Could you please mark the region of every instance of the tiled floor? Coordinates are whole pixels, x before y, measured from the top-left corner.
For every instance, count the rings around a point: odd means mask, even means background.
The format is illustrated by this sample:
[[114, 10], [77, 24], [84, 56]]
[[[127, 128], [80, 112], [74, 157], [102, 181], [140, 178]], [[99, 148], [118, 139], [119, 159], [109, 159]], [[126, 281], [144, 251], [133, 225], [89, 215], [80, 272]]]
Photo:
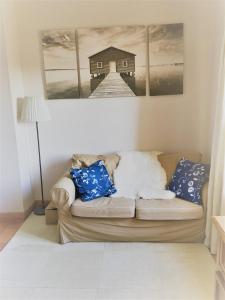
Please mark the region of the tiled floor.
[[0, 254], [0, 299], [21, 300], [27, 299], [56, 300], [79, 299], [106, 300], [113, 299], [124, 300], [213, 300], [214, 274], [214, 262], [207, 249], [202, 244], [176, 244], [144, 243], [72, 243], [61, 245], [57, 243], [58, 239], [57, 227], [52, 225], [46, 226], [43, 217], [31, 215]]
[[17, 231], [21, 226], [23, 224], [24, 220], [18, 219], [5, 218], [3, 219], [0, 218], [0, 251], [1, 251], [15, 234]]

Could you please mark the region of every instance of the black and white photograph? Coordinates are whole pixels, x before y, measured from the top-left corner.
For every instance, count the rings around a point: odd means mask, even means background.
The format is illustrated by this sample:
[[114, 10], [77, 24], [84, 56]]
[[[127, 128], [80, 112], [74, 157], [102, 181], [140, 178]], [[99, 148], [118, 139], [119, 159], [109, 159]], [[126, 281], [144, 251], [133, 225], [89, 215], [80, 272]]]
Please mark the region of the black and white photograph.
[[142, 96], [146, 95], [146, 31], [145, 26], [116, 26], [114, 27], [92, 28], [82, 28], [78, 29], [78, 39], [81, 85], [81, 97], [86, 98], [126, 97]]
[[183, 41], [183, 23], [178, 23], [174, 24], [153, 25], [149, 26], [149, 55], [150, 93], [151, 96], [166, 95], [170, 95], [183, 94], [183, 72], [184, 68], [183, 49], [184, 48]]
[[70, 99], [79, 98], [78, 78], [77, 69], [76, 45], [75, 42], [75, 30], [50, 30], [42, 32], [42, 38], [41, 38], [43, 54], [44, 69], [45, 81], [45, 93], [47, 99]]

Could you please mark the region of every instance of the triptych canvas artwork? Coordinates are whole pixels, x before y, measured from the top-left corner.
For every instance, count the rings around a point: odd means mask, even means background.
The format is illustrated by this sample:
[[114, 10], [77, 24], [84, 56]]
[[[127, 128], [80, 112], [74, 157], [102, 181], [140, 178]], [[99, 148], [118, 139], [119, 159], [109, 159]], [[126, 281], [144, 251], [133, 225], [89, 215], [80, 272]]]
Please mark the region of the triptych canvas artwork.
[[147, 28], [144, 26], [122, 26], [95, 28], [80, 28], [76, 30], [50, 30], [42, 32], [41, 38], [43, 53], [43, 64], [45, 92], [47, 99], [105, 98], [110, 97], [125, 97], [146, 96], [146, 91], [147, 75], [149, 72], [149, 96], [183, 94], [183, 23], [174, 24], [152, 25]]

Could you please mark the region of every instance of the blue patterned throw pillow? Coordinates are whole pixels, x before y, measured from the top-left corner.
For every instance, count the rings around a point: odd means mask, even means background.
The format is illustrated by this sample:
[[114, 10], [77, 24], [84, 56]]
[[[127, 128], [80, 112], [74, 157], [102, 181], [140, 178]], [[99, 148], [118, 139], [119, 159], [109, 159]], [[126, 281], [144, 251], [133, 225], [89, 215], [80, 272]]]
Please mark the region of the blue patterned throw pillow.
[[89, 201], [100, 197], [109, 196], [117, 191], [114, 185], [102, 160], [99, 160], [88, 167], [82, 168], [71, 168], [70, 174], [82, 201]]
[[209, 180], [209, 176], [210, 166], [207, 164], [197, 163], [187, 160], [183, 158], [178, 162], [174, 175], [173, 173], [172, 179], [168, 187], [170, 191], [173, 191], [176, 195], [178, 197], [200, 205], [201, 203], [201, 191], [204, 184], [206, 182]]

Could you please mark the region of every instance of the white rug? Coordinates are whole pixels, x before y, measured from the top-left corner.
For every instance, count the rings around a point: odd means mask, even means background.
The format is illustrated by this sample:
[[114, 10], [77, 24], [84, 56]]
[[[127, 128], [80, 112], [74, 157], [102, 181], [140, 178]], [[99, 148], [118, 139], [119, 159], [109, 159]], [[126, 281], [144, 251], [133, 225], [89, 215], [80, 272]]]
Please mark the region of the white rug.
[[68, 300], [92, 299], [149, 300], [212, 300], [214, 284], [214, 262], [207, 249], [202, 244], [171, 244], [149, 243], [72, 243], [61, 245], [57, 243], [57, 226], [45, 226], [44, 217], [31, 215], [7, 246], [0, 254], [0, 298], [5, 300], [32, 299], [52, 299]]

